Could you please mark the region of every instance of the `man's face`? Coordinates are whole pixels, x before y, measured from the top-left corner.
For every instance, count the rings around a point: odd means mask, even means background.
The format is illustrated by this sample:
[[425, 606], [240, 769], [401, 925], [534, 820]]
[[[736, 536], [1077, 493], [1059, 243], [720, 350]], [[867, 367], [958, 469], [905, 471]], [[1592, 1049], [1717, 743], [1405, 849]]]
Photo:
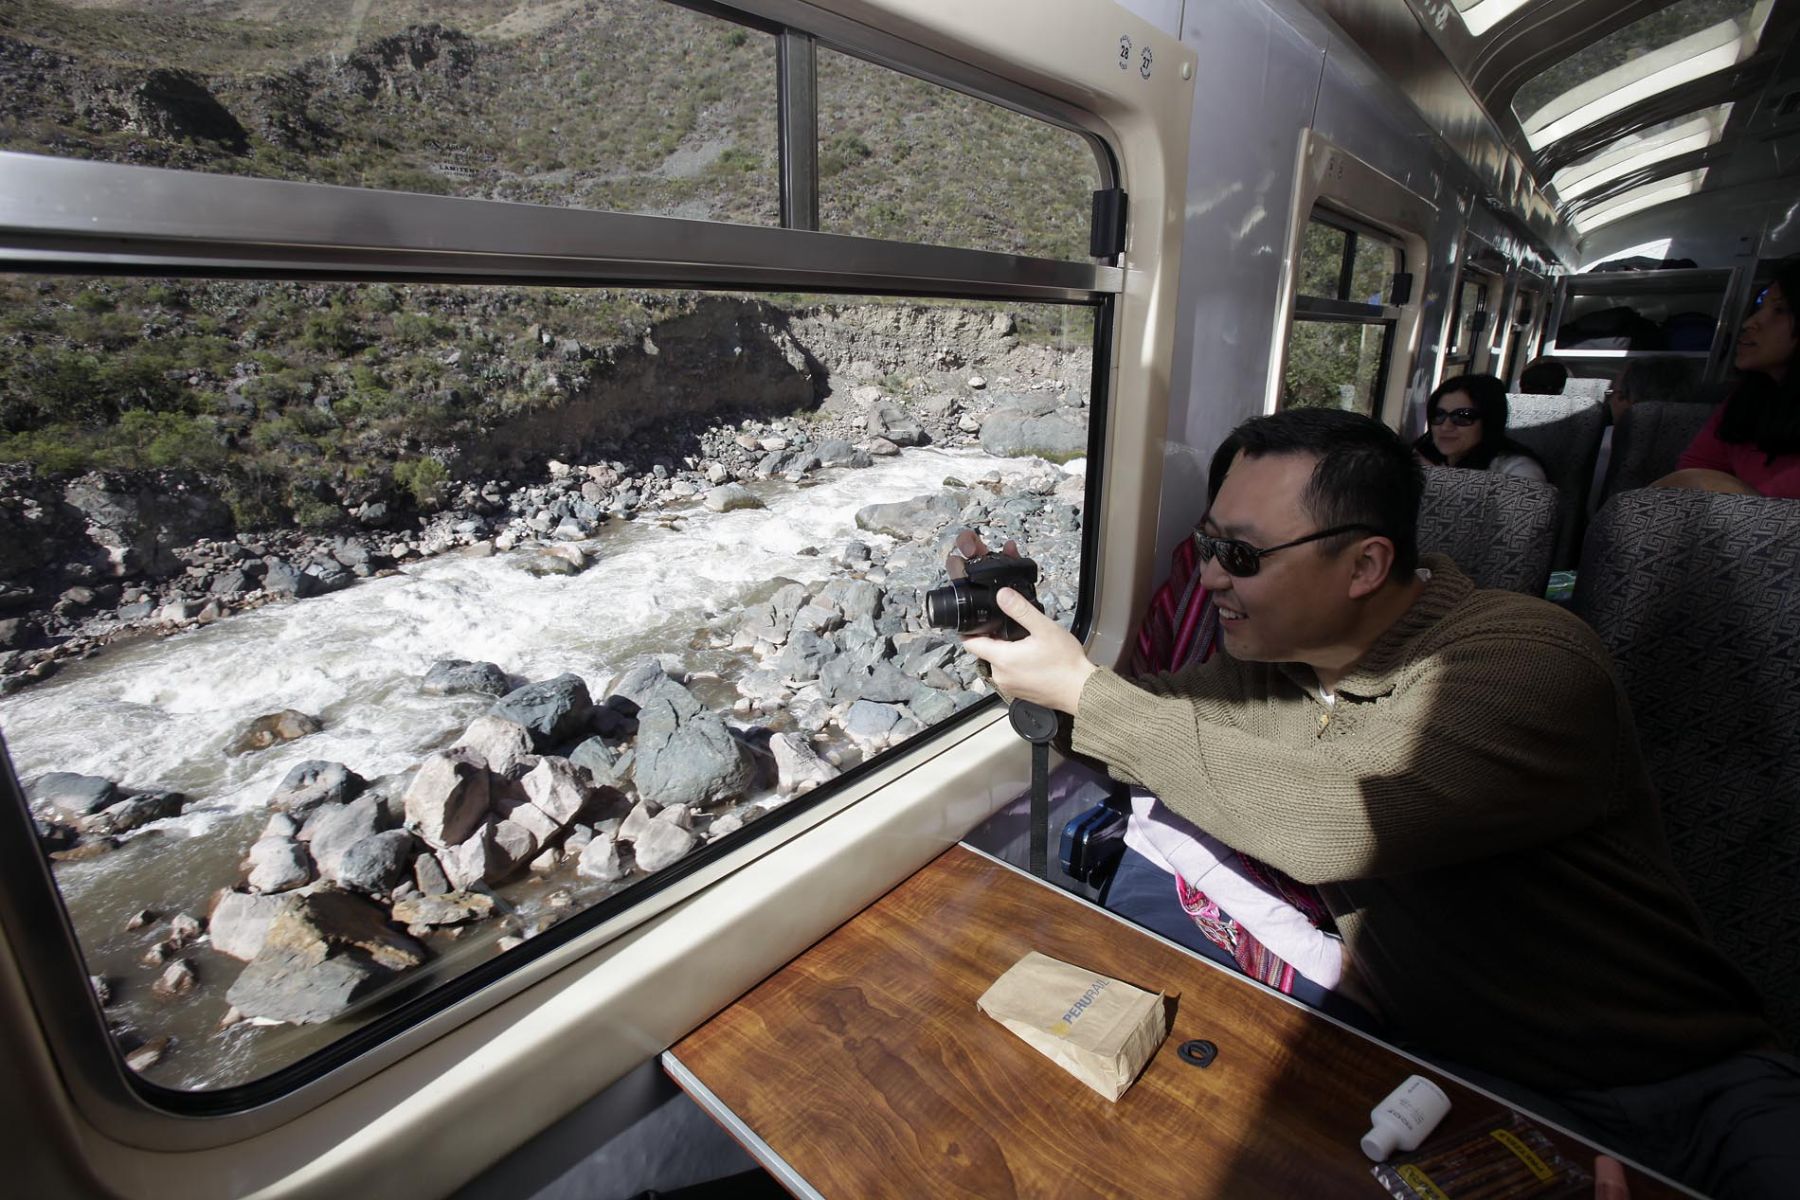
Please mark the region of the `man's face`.
[[[1203, 565], [1201, 578], [1218, 608], [1226, 651], [1239, 660], [1311, 662], [1310, 653], [1339, 645], [1354, 623], [1357, 611], [1349, 596], [1352, 550], [1326, 552], [1329, 541], [1285, 548], [1260, 558], [1256, 574], [1238, 578], [1227, 573], [1216, 557]], [[1321, 527], [1301, 502], [1318, 460], [1307, 453], [1248, 458], [1240, 454], [1234, 461], [1202, 527], [1207, 534], [1241, 540], [1257, 547], [1273, 547], [1316, 532]]]

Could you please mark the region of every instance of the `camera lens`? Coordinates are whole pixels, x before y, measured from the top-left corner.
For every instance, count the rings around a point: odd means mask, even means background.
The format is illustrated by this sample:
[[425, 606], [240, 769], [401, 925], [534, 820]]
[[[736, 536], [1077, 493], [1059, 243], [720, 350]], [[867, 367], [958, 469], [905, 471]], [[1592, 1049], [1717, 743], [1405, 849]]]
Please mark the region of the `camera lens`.
[[960, 630], [966, 606], [965, 585], [959, 581], [954, 581], [944, 586], [932, 589], [926, 593], [925, 600], [927, 620], [933, 627]]

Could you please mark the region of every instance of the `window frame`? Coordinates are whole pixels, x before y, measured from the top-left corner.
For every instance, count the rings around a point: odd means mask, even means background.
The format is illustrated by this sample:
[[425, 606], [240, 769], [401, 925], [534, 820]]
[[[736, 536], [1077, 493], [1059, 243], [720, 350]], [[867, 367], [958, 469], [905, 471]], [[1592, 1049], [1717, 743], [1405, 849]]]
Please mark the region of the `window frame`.
[[1405, 411], [1407, 385], [1418, 351], [1422, 324], [1424, 280], [1420, 265], [1429, 263], [1426, 233], [1436, 221], [1436, 210], [1430, 202], [1308, 127], [1299, 132], [1294, 190], [1290, 201], [1288, 238], [1268, 356], [1270, 371], [1265, 380], [1264, 412], [1273, 413], [1281, 408], [1291, 327], [1296, 318], [1359, 319], [1365, 323], [1378, 307], [1302, 297], [1298, 294], [1299, 269], [1307, 226], [1321, 209], [1331, 212], [1331, 223], [1342, 229], [1347, 221], [1400, 249], [1402, 269], [1413, 277], [1406, 304], [1379, 306], [1382, 315], [1393, 319], [1393, 328], [1386, 342], [1373, 416], [1398, 429]]
[[[1095, 312], [1087, 505], [1098, 513], [1117, 302], [1127, 289], [1118, 266], [779, 228], [177, 171], [0, 151], [0, 270], [28, 273], [571, 286], [647, 286], [1070, 303]], [[184, 1092], [148, 1083], [126, 1069], [88, 982], [83, 956], [38, 841], [9, 754], [0, 754], [0, 865], [10, 885], [0, 889], [0, 929], [26, 968], [24, 982], [75, 1103], [100, 1127], [132, 1144], [173, 1151], [226, 1145], [291, 1120], [772, 851], [942, 751], [953, 729], [966, 736], [994, 720], [992, 699], [939, 724], [801, 800], [644, 881], [629, 904], [602, 902], [504, 955], [439, 982], [321, 1050], [249, 1084], [208, 1092]], [[1086, 112], [980, 69], [821, 10], [787, 0], [747, 0], [741, 7], [668, 0], [714, 16], [820, 43], [1075, 132], [1094, 150], [1103, 186], [1119, 179], [1113, 130]], [[1078, 637], [1092, 623], [1098, 571], [1096, 524], [1084, 529], [1074, 628]], [[804, 126], [804, 89], [778, 88], [783, 137]], [[781, 153], [784, 217], [792, 173], [817, 170], [814, 155]], [[386, 240], [345, 238], [343, 230], [393, 230]]]

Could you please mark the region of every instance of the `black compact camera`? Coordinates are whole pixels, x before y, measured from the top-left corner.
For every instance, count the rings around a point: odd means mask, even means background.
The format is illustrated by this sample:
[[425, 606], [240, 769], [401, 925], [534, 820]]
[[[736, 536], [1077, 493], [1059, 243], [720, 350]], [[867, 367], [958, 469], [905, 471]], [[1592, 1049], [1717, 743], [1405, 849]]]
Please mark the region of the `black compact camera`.
[[1039, 575], [1038, 565], [1032, 560], [999, 553], [989, 553], [966, 561], [966, 576], [929, 591], [924, 597], [927, 621], [934, 627], [954, 630], [961, 634], [999, 637], [1008, 640], [1019, 640], [1028, 635], [1023, 627], [1005, 616], [997, 604], [997, 593], [1002, 587], [1012, 588], [1041, 610], [1036, 597], [1036, 585]]

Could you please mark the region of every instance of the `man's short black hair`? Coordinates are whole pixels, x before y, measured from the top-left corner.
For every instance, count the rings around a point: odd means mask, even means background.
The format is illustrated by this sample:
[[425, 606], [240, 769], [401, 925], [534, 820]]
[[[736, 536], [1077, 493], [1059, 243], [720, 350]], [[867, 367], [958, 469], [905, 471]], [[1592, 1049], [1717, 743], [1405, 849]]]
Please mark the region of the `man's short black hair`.
[[[1322, 529], [1344, 524], [1367, 524], [1392, 541], [1396, 552], [1389, 579], [1400, 581], [1410, 576], [1418, 564], [1417, 520], [1424, 483], [1423, 471], [1403, 439], [1380, 421], [1356, 413], [1319, 408], [1297, 408], [1251, 419], [1239, 425], [1218, 449], [1211, 466], [1209, 491], [1214, 497], [1238, 452], [1250, 457], [1307, 453], [1318, 461], [1302, 502]], [[1327, 551], [1345, 547], [1359, 535], [1352, 534], [1320, 542]]]

